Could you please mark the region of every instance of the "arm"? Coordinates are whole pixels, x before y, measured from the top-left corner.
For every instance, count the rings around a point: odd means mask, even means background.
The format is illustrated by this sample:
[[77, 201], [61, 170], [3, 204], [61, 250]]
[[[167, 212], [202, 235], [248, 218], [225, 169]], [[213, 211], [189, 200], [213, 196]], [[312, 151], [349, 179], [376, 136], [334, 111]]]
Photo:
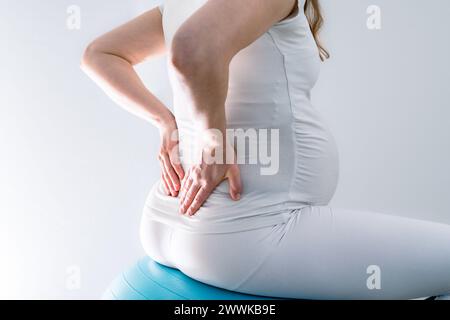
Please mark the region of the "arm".
[[[226, 121], [225, 116], [225, 104], [228, 88], [228, 78], [229, 66], [232, 59], [239, 51], [252, 43], [277, 22], [288, 16], [293, 10], [296, 0], [246, 0], [244, 5], [241, 0], [210, 0], [190, 17], [179, 29], [174, 37], [170, 54], [170, 59], [185, 90], [191, 99], [195, 114], [198, 120], [197, 127], [205, 130], [218, 129], [223, 134], [216, 136], [212, 135], [208, 140], [212, 144], [203, 146], [207, 150], [215, 149], [218, 145], [226, 145], [226, 141], [220, 140], [220, 136], [225, 138]], [[203, 163], [190, 169], [182, 186], [181, 197], [180, 197], [182, 213], [194, 214], [207, 198], [212, 191], [225, 177], [229, 179], [231, 196], [234, 200], [238, 200], [241, 187], [236, 165], [222, 165], [218, 164], [208, 165]]]
[[160, 130], [161, 138], [161, 149], [159, 155], [163, 171], [163, 181], [167, 193], [176, 196], [180, 186], [180, 180], [184, 174], [183, 170], [178, 160], [176, 151], [177, 139], [172, 139], [172, 134], [176, 129], [176, 123], [173, 115], [169, 109], [147, 89], [135, 71], [133, 66], [153, 57], [164, 54], [166, 50], [164, 43], [164, 36], [162, 28], [162, 20], [160, 11], [156, 8], [141, 15], [127, 23], [99, 37], [90, 44], [85, 51], [81, 63], [81, 67], [105, 92], [109, 96], [122, 107], [132, 113], [154, 124]]

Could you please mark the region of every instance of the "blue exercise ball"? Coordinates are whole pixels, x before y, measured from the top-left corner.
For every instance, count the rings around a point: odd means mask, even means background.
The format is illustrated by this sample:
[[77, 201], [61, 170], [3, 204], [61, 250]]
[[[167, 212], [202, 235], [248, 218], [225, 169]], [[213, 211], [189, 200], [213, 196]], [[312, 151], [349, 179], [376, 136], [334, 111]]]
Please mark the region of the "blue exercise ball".
[[247, 295], [214, 287], [195, 280], [185, 275], [177, 269], [170, 268], [157, 263], [148, 257], [144, 257], [133, 266], [117, 277], [105, 292], [102, 298], [108, 300], [266, 300], [271, 299], [267, 297]]

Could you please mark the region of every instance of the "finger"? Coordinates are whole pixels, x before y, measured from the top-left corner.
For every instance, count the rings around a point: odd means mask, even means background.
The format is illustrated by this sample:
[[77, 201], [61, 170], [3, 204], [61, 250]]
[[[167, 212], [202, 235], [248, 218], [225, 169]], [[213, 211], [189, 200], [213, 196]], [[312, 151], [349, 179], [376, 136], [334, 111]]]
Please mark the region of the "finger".
[[172, 164], [172, 166], [176, 173], [179, 179], [179, 181], [182, 181], [183, 177], [184, 179], [185, 174], [182, 166], [180, 165], [182, 164]]
[[189, 190], [186, 193], [186, 195], [183, 202], [181, 206], [181, 211], [184, 213], [186, 213], [186, 211], [190, 206], [196, 195], [201, 186], [197, 183], [192, 183], [190, 186]]
[[184, 196], [186, 189], [187, 184], [190, 177], [190, 171], [191, 173], [190, 167], [181, 182], [180, 191], [179, 193], [180, 203]]
[[163, 162], [162, 159], [161, 155], [159, 158], [160, 159], [159, 163], [161, 168], [161, 172], [165, 182], [166, 182], [167, 188], [169, 189], [169, 193], [173, 196], [175, 196], [174, 187], [173, 189], [172, 183], [170, 180]]
[[172, 196], [176, 196], [177, 194], [170, 178], [167, 172], [165, 164], [164, 165], [164, 160], [162, 155], [159, 155], [160, 166], [168, 188], [169, 188], [169, 191]]
[[241, 193], [242, 191], [242, 187], [240, 175], [240, 171], [238, 165], [232, 165], [229, 170], [228, 169], [227, 175], [229, 182], [229, 192], [232, 199], [236, 201], [240, 199]]
[[191, 186], [193, 182], [193, 180], [191, 176], [188, 176], [186, 179], [184, 185], [183, 183], [183, 188], [180, 197], [180, 212], [181, 210], [181, 206], [184, 202], [187, 195], [187, 193], [190, 189]]
[[170, 191], [164, 176], [165, 175], [161, 174], [161, 178], [164, 191], [165, 191], [166, 195], [169, 195], [167, 196], [171, 195]]
[[175, 147], [173, 147], [169, 154], [169, 159], [171, 164], [179, 178], [180, 182], [183, 179], [185, 174], [179, 157], [179, 149], [177, 144]]
[[165, 181], [167, 186], [169, 190], [169, 194], [172, 196], [176, 196], [177, 192], [173, 189], [172, 183], [169, 177], [169, 176], [165, 170], [164, 168], [164, 171], [162, 173], [164, 180]]
[[180, 186], [180, 182], [177, 174], [173, 168], [168, 155], [169, 154], [165, 153], [162, 156], [162, 161], [164, 165], [166, 171], [168, 175], [171, 182], [172, 188], [173, 186], [173, 191], [177, 191], [178, 193]]
[[212, 191], [213, 190], [205, 186], [200, 188], [190, 206], [187, 210], [187, 214], [190, 215], [194, 215], [207, 199]]

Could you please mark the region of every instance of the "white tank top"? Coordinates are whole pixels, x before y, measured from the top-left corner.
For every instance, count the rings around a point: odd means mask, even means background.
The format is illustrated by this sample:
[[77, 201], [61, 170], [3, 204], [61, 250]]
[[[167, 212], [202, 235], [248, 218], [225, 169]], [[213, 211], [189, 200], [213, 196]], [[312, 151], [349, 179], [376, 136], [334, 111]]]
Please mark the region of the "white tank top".
[[[275, 164], [277, 156], [272, 154], [272, 164], [266, 164], [258, 149], [256, 154], [249, 149], [239, 156], [241, 176], [243, 188], [240, 201], [232, 201], [228, 192], [228, 181], [222, 182], [194, 216], [190, 217], [179, 214], [179, 199], [165, 195], [160, 180], [154, 185], [147, 199], [144, 214], [158, 221], [193, 232], [208, 232], [215, 233], [247, 230], [286, 222], [292, 212], [309, 205], [327, 205], [335, 191], [338, 179], [338, 155], [335, 142], [317, 109], [310, 104], [310, 93], [319, 75], [320, 60], [318, 50], [303, 10], [298, 10], [298, 14], [274, 25], [258, 39], [237, 54], [233, 59], [230, 66], [228, 95], [225, 106], [226, 110], [227, 128], [256, 131], [261, 144], [261, 137], [267, 136], [269, 152], [273, 145], [279, 148], [278, 166]], [[195, 140], [196, 131], [190, 111], [182, 95], [172, 67], [168, 62], [169, 76], [173, 93], [173, 108], [179, 130], [181, 161], [186, 170], [190, 161], [185, 157]], [[208, 0], [191, 0], [187, 1], [167, 0], [161, 7], [166, 45], [170, 48], [173, 36], [182, 23]], [[304, 0], [299, 0], [299, 7], [303, 7]], [[262, 174], [265, 167], [271, 174]]]

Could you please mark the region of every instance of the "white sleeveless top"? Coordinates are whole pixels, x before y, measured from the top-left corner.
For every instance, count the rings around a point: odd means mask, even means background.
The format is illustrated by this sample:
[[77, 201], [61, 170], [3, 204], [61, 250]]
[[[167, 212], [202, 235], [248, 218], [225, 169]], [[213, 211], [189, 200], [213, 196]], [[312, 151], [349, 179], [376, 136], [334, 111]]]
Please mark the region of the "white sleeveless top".
[[[238, 157], [240, 167], [243, 190], [240, 201], [232, 201], [228, 192], [228, 181], [222, 182], [194, 216], [190, 217], [179, 214], [179, 199], [165, 195], [160, 181], [155, 183], [147, 199], [144, 213], [147, 217], [188, 231], [214, 233], [231, 232], [269, 226], [286, 222], [292, 213], [308, 205], [327, 205], [335, 191], [338, 179], [338, 154], [334, 140], [318, 111], [310, 103], [310, 93], [319, 75], [320, 60], [318, 50], [303, 10], [298, 10], [298, 14], [274, 25], [248, 47], [240, 51], [233, 59], [230, 66], [228, 95], [225, 106], [228, 129], [256, 130], [259, 134], [267, 131], [269, 149], [276, 145], [279, 150], [278, 169], [268, 175], [262, 173], [262, 169], [269, 167], [259, 153], [255, 154], [248, 150]], [[182, 95], [172, 67], [168, 62], [169, 76], [173, 93], [173, 107], [179, 130], [181, 161], [186, 170], [190, 161], [184, 155], [193, 144], [196, 131], [190, 110]], [[167, 48], [170, 48], [173, 36], [182, 23], [208, 0], [191, 0], [187, 1], [167, 0], [160, 8], [163, 15], [163, 26]], [[268, 135], [278, 130], [279, 138]], [[304, 0], [299, 0], [299, 6], [303, 7]], [[274, 163], [272, 159], [272, 169], [277, 167]]]

